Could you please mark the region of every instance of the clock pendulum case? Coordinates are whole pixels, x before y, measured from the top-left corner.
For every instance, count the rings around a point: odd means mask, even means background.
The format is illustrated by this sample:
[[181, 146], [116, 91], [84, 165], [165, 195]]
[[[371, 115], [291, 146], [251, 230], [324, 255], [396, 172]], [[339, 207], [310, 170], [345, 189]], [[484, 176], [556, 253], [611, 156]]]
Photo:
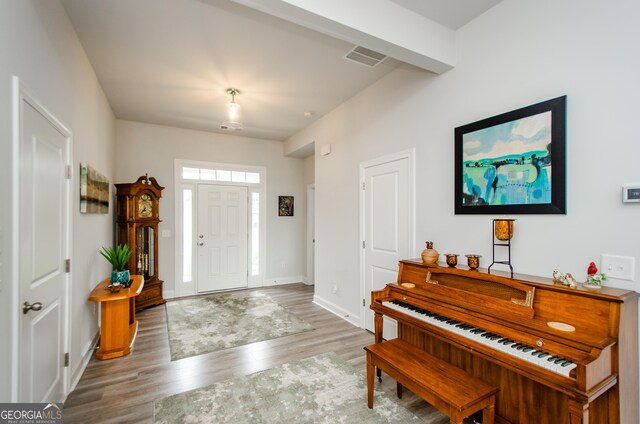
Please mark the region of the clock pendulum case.
[[153, 177], [149, 177], [145, 174], [134, 183], [115, 184], [117, 197], [116, 206], [117, 244], [128, 244], [132, 251], [128, 266], [131, 273], [143, 275], [144, 285], [142, 292], [136, 297], [136, 312], [150, 306], [162, 304], [166, 302], [163, 296], [163, 281], [158, 278], [158, 226], [161, 221], [159, 217], [159, 200], [163, 189]]

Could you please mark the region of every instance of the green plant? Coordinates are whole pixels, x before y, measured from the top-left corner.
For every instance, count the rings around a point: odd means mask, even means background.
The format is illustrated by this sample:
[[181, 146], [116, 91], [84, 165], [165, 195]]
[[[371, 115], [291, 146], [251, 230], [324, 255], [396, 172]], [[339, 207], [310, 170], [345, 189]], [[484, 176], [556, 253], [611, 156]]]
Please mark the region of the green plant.
[[107, 261], [113, 265], [115, 271], [119, 272], [124, 270], [127, 264], [132, 253], [128, 244], [121, 244], [114, 249], [111, 247], [103, 247], [99, 252]]

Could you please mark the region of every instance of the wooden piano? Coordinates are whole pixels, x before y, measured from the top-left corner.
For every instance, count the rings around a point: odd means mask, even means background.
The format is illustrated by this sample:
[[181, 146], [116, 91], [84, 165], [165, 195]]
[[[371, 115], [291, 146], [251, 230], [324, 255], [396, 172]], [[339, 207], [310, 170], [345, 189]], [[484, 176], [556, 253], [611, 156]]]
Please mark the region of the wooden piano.
[[639, 405], [638, 388], [638, 293], [605, 287], [598, 290], [557, 286], [549, 280], [525, 277], [513, 279], [477, 271], [440, 267], [427, 267], [418, 261], [402, 260], [400, 264], [397, 283], [389, 283], [384, 289], [372, 292], [371, 307], [375, 317], [375, 341], [382, 342], [383, 315], [398, 321], [398, 337], [500, 388], [496, 402], [496, 423], [543, 424], [611, 423], [638, 424]]

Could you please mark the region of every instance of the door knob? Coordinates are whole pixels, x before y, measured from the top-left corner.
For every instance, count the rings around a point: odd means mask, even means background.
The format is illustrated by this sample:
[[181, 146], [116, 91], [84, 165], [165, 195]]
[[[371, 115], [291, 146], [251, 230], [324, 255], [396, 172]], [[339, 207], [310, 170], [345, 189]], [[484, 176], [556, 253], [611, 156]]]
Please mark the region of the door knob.
[[41, 302], [36, 302], [32, 304], [29, 304], [29, 303], [25, 301], [23, 307], [23, 314], [28, 314], [29, 310], [38, 311], [42, 309], [43, 305]]
[[198, 236], [200, 237], [198, 238], [203, 239], [204, 236], [202, 234]]
[[205, 243], [201, 242], [197, 244], [200, 246], [203, 246], [204, 244]]

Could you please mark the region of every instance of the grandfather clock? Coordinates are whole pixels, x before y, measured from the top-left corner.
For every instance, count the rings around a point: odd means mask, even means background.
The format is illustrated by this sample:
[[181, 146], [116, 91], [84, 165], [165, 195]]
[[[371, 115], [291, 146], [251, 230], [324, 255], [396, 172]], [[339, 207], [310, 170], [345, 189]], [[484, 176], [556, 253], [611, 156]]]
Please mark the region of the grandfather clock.
[[160, 221], [159, 216], [159, 200], [163, 189], [153, 177], [149, 177], [145, 174], [134, 183], [115, 184], [117, 197], [117, 215], [116, 219], [117, 227], [117, 244], [127, 243], [133, 252], [128, 265], [131, 274], [143, 274], [144, 284], [142, 292], [136, 298], [136, 311], [152, 306], [165, 303], [162, 290], [163, 281], [158, 278], [158, 226]]

